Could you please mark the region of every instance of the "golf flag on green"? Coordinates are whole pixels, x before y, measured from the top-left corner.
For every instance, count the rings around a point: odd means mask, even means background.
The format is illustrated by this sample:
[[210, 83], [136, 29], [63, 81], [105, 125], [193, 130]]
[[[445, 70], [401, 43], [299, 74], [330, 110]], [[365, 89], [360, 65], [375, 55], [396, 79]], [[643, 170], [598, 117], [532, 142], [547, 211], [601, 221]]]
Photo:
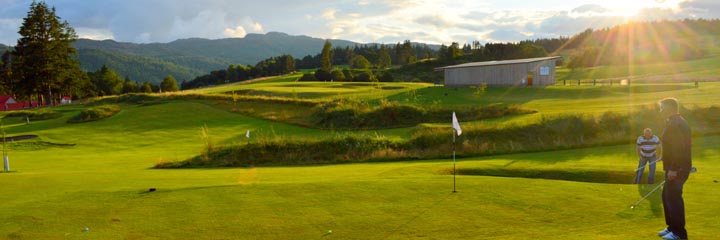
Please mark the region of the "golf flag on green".
[[462, 130], [459, 123], [457, 118], [455, 112], [453, 112], [452, 119], [453, 128], [457, 131], [457, 136], [460, 136], [462, 134]]
[[[457, 192], [456, 189], [456, 155], [455, 138], [456, 138], [455, 134], [453, 134], [453, 193]], [[457, 132], [457, 136], [459, 136], [462, 134], [462, 130], [459, 123], [455, 112], [453, 112], [452, 118], [452, 122], [454, 130]]]

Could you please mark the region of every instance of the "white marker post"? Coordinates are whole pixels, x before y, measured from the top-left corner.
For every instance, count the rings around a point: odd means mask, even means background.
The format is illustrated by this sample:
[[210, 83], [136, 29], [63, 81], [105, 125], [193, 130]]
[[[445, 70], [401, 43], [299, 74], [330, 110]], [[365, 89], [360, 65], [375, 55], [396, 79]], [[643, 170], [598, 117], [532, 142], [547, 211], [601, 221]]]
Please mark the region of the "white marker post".
[[7, 155], [4, 155], [4, 170], [5, 172], [9, 172], [10, 171], [9, 164], [9, 159]]

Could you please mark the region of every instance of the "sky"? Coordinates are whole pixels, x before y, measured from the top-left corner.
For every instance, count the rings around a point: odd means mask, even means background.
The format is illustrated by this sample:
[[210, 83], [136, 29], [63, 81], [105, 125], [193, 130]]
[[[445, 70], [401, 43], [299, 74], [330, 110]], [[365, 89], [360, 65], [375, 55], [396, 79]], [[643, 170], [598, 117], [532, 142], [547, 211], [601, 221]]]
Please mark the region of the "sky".
[[[608, 27], [630, 21], [646, 21], [664, 19], [705, 18], [720, 18], [720, 0], [484, 0], [355, 0], [349, 1], [303, 0], [134, 0], [46, 0], [47, 5], [56, 7], [56, 13], [74, 28], [80, 37], [99, 40], [106, 39], [132, 43], [170, 42], [178, 39], [193, 38], [219, 39], [224, 38], [241, 38], [251, 33], [283, 32], [292, 35], [303, 35], [320, 38], [341, 39], [364, 43], [395, 43], [405, 40], [435, 44], [468, 43], [476, 40], [482, 42], [512, 42], [529, 39], [571, 36], [588, 28], [599, 28]], [[28, 11], [31, 0], [0, 0], [0, 43], [14, 46], [19, 37], [17, 31]]]

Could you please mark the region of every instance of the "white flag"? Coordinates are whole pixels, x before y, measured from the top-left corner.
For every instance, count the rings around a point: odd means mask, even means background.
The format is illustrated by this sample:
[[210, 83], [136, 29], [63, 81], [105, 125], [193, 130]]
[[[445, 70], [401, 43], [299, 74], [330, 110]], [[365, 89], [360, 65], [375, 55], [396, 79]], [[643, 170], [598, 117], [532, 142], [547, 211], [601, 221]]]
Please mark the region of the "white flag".
[[452, 119], [453, 128], [457, 131], [457, 135], [460, 136], [462, 134], [462, 130], [459, 123], [457, 118], [455, 112], [453, 112]]
[[250, 138], [250, 130], [247, 130], [246, 135], [247, 138]]

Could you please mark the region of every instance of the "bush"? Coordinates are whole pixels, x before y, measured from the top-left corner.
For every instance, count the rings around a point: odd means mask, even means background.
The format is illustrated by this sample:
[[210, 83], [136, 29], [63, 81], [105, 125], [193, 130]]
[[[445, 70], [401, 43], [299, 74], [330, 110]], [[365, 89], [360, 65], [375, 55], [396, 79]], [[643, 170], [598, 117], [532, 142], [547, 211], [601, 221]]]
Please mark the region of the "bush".
[[346, 80], [346, 78], [343, 72], [339, 70], [333, 70], [331, 74], [331, 78], [332, 80], [337, 82], [341, 82]]
[[30, 120], [38, 121], [41, 120], [47, 120], [52, 119], [59, 118], [63, 116], [63, 114], [54, 110], [47, 108], [36, 110], [26, 110], [14, 111], [7, 114], [4, 118], [20, 118], [25, 119], [29, 117]]
[[370, 71], [364, 71], [355, 77], [354, 81], [357, 82], [377, 82], [378, 80], [376, 76]]
[[378, 80], [381, 82], [394, 82], [394, 79], [391, 73], [387, 72], [383, 72], [381, 76], [380, 76]]
[[67, 121], [69, 123], [79, 123], [84, 122], [95, 121], [110, 117], [121, 111], [120, 107], [113, 105], [101, 105], [87, 109], [86, 109], [81, 112], [76, 116], [72, 118]]
[[331, 76], [330, 72], [324, 71], [326, 70], [324, 70], [320, 69], [316, 70], [314, 77], [319, 81], [330, 81], [332, 76]]
[[317, 79], [314, 74], [305, 73], [307, 74], [303, 74], [303, 76], [297, 81], [317, 81]]

